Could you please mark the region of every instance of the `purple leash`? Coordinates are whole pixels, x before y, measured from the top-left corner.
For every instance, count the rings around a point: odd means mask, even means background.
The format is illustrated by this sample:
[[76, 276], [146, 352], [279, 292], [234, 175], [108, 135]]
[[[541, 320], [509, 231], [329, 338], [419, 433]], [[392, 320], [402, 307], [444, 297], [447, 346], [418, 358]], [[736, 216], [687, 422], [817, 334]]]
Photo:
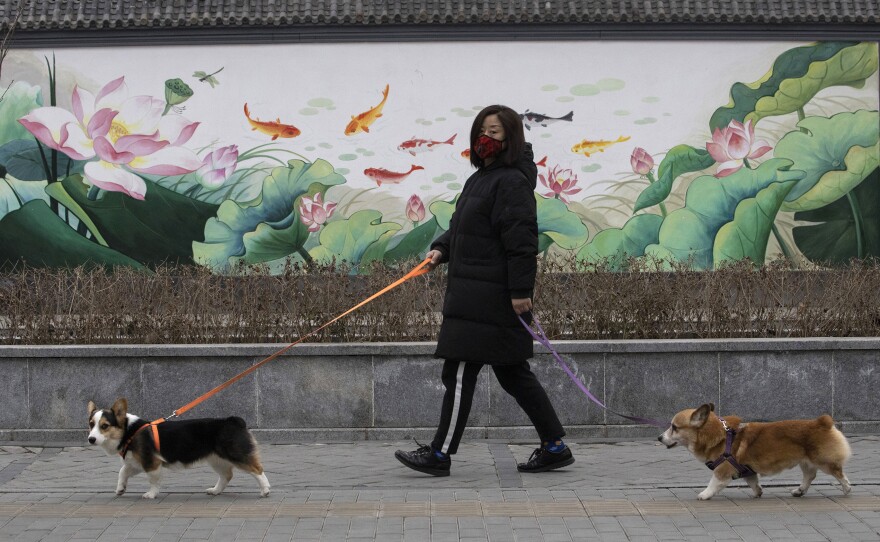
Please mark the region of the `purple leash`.
[[550, 342], [540, 324], [533, 312], [532, 319], [538, 331], [537, 333], [528, 325], [521, 315], [517, 315], [520, 321], [533, 338], [549, 350], [557, 362], [570, 378], [591, 401], [611, 413], [638, 423], [654, 426], [664, 429], [669, 427], [669, 422], [663, 422], [653, 419], [626, 415], [617, 412], [609, 408], [601, 401], [593, 395], [562, 359]]

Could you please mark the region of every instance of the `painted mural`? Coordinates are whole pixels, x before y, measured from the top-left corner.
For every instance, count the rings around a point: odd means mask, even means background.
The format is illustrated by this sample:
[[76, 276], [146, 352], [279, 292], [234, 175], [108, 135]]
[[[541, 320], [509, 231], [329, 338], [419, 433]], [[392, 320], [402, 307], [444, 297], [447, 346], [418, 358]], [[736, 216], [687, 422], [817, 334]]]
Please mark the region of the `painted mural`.
[[542, 252], [623, 269], [629, 257], [688, 263], [705, 270], [745, 258], [757, 263], [782, 257], [798, 265], [827, 265], [880, 255], [880, 132], [877, 43], [848, 42], [795, 43], [489, 42], [479, 43], [280, 44], [276, 45], [13, 50], [3, 65], [4, 93], [0, 106], [0, 261], [5, 265], [70, 266], [91, 263], [151, 268], [164, 263], [196, 264], [227, 274], [243, 265], [261, 264], [278, 273], [291, 262], [343, 260], [353, 265], [418, 257], [448, 226], [459, 191], [470, 174], [468, 135], [473, 116], [487, 104], [502, 103], [520, 111], [540, 169], [536, 193]]

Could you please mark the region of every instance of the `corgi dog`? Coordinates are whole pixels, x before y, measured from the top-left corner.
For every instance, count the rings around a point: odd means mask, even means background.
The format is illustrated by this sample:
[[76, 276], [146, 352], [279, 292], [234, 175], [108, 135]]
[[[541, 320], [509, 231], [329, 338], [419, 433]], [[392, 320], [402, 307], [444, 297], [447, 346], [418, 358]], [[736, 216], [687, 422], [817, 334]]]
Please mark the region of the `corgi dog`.
[[838, 480], [845, 495], [851, 491], [851, 485], [842, 468], [851, 455], [850, 445], [842, 433], [836, 428], [831, 416], [823, 415], [813, 420], [790, 420], [764, 423], [760, 422], [743, 423], [739, 417], [729, 416], [722, 419], [714, 413], [714, 404], [708, 403], [694, 409], [682, 410], [673, 417], [670, 427], [657, 439], [669, 449], [681, 443], [697, 458], [714, 471], [708, 486], [697, 496], [701, 500], [708, 500], [723, 489], [733, 479], [744, 478], [757, 498], [763, 494], [758, 475], [772, 475], [799, 465], [804, 476], [800, 486], [790, 491], [793, 496], [800, 497], [806, 493], [819, 470], [833, 476]]
[[154, 499], [159, 492], [163, 467], [189, 466], [200, 461], [206, 462], [220, 475], [216, 485], [206, 490], [208, 494], [217, 495], [223, 491], [233, 476], [233, 466], [252, 475], [258, 481], [261, 496], [266, 497], [270, 491], [270, 485], [262, 467], [256, 441], [247, 429], [244, 420], [238, 417], [168, 421], [153, 425], [128, 412], [127, 400], [119, 397], [110, 409], [98, 409], [94, 402], [88, 401], [88, 443], [99, 446], [109, 455], [119, 455], [123, 458], [116, 489], [116, 495], [124, 495], [129, 477], [144, 471], [149, 479], [149, 489], [142, 498]]

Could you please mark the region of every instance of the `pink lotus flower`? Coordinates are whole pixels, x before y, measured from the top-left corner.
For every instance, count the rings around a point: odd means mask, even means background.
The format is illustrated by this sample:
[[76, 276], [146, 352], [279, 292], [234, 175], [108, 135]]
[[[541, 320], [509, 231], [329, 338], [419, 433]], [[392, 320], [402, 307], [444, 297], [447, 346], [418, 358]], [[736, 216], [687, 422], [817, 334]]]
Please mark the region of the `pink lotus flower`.
[[716, 128], [713, 134], [713, 141], [706, 144], [706, 149], [714, 160], [720, 164], [714, 177], [721, 178], [727, 176], [742, 168], [744, 159], [758, 158], [772, 149], [765, 140], [755, 140], [754, 127], [750, 119], [744, 124], [732, 119], [727, 127], [720, 130]]
[[163, 115], [166, 102], [147, 96], [129, 97], [123, 76], [103, 86], [97, 96], [75, 86], [72, 95], [72, 112], [58, 107], [40, 107], [18, 121], [42, 143], [77, 160], [100, 159], [86, 164], [84, 168], [85, 180], [103, 190], [123, 192], [136, 199], [144, 199], [147, 184], [136, 173], [167, 175], [179, 175], [194, 171], [203, 165], [195, 153], [180, 146], [190, 139], [199, 123], [190, 121], [179, 115]]
[[631, 166], [634, 173], [644, 176], [651, 172], [655, 164], [651, 155], [641, 147], [636, 147], [631, 154]]
[[316, 193], [313, 200], [306, 196], [303, 196], [299, 207], [301, 221], [308, 226], [308, 231], [313, 232], [318, 231], [323, 224], [331, 217], [337, 203], [328, 202], [322, 205], [320, 193]]
[[239, 152], [236, 145], [230, 145], [213, 151], [205, 156], [202, 162], [202, 167], [197, 171], [197, 175], [201, 184], [209, 188], [216, 188], [222, 185], [230, 176], [236, 168]]
[[423, 220], [425, 216], [425, 208], [423, 202], [418, 196], [414, 194], [408, 199], [406, 207], [406, 215], [409, 220], [415, 223], [417, 223]]
[[574, 188], [578, 181], [577, 176], [573, 174], [572, 169], [560, 169], [558, 165], [548, 172], [546, 178], [543, 173], [539, 175], [539, 179], [543, 185], [552, 191], [542, 194], [546, 197], [554, 197], [561, 200], [566, 203], [570, 203], [567, 197], [580, 192], [581, 188]]

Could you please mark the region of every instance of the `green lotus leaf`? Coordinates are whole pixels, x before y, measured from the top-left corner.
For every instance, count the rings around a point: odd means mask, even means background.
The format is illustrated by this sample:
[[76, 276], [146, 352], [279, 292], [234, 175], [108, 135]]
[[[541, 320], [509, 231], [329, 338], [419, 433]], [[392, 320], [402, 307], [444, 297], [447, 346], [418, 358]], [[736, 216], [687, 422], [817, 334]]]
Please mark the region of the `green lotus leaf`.
[[11, 184], [5, 179], [0, 179], [0, 219], [10, 212], [18, 209], [22, 206], [19, 198]]
[[715, 161], [705, 149], [700, 149], [681, 144], [674, 147], [669, 151], [661, 162], [658, 171], [658, 177], [657, 181], [649, 185], [639, 196], [634, 207], [633, 213], [646, 208], [662, 203], [670, 195], [674, 180], [683, 174], [702, 170], [711, 166]]
[[23, 139], [33, 141], [33, 136], [17, 120], [26, 115], [36, 108], [42, 107], [43, 101], [40, 87], [31, 85], [22, 81], [17, 81], [11, 85], [0, 103], [0, 145], [4, 145], [11, 141]]
[[[707, 269], [714, 267], [713, 251], [717, 235], [722, 226], [735, 220], [735, 211], [742, 201], [754, 198], [763, 190], [774, 183], [785, 183], [802, 179], [804, 172], [791, 169], [792, 161], [774, 158], [766, 161], [754, 170], [743, 168], [728, 176], [720, 179], [707, 175], [697, 178], [688, 188], [685, 207], [672, 212], [665, 219], [660, 229], [658, 243], [650, 245], [645, 249], [645, 254], [657, 260], [688, 262], [695, 267]], [[756, 217], [757, 220], [773, 222], [775, 213], [771, 216]]]
[[84, 238], [71, 228], [53, 212], [43, 200], [32, 200], [16, 210], [10, 212], [0, 219], [0, 269], [8, 269], [23, 261], [29, 266], [40, 267], [68, 267], [125, 266], [143, 269], [142, 264], [114, 250], [104, 247]]
[[426, 253], [431, 243], [437, 236], [439, 228], [436, 218], [432, 217], [431, 219], [419, 225], [405, 234], [394, 247], [390, 249], [385, 253], [383, 258], [385, 262], [390, 262], [410, 259], [418, 257], [423, 257]]
[[434, 201], [429, 205], [429, 209], [437, 221], [439, 227], [445, 231], [449, 229], [449, 224], [460, 194], [456, 194], [452, 201]]
[[587, 241], [589, 233], [587, 228], [583, 223], [578, 215], [570, 210], [563, 201], [553, 198], [548, 198], [535, 194], [537, 209], [537, 215], [539, 239], [539, 249], [543, 251], [549, 248], [550, 244], [555, 243], [561, 248], [569, 250], [575, 249], [581, 246]]
[[859, 87], [878, 69], [878, 45], [873, 42], [821, 42], [814, 45], [799, 47], [786, 51], [777, 58], [769, 72], [760, 80], [750, 84], [736, 83], [731, 89], [731, 103], [714, 111], [709, 124], [712, 130], [726, 127], [731, 120], [743, 121], [751, 119], [754, 123], [765, 117], [791, 113], [803, 107], [822, 89], [838, 85]]
[[811, 261], [821, 264], [846, 264], [853, 258], [880, 257], [880, 208], [877, 204], [880, 199], [880, 169], [875, 169], [867, 178], [843, 197], [827, 206], [814, 210], [795, 213], [795, 220], [814, 223], [812, 225], [795, 227], [792, 232], [796, 246]]
[[[47, 185], [45, 191], [48, 195], [60, 203], [76, 216], [78, 220], [84, 224], [87, 229], [91, 232], [97, 242], [101, 245], [105, 247], [109, 245], [102, 235], [99, 229], [87, 212], [79, 204], [75, 199], [70, 196], [62, 183], [55, 182]], [[81, 178], [77, 178], [77, 182], [81, 182]]]
[[347, 262], [354, 266], [381, 259], [385, 252], [385, 249], [393, 234], [401, 228], [399, 224], [388, 222], [382, 222], [382, 215], [379, 211], [371, 210], [363, 210], [353, 214], [350, 218], [329, 223], [324, 227], [319, 236], [320, 245], [310, 250], [310, 254], [316, 261], [329, 262], [334, 259]]
[[345, 178], [338, 174], [328, 162], [321, 160], [309, 163], [298, 160], [290, 160], [287, 166], [273, 168], [263, 182], [261, 193], [253, 202], [239, 203], [229, 200], [223, 202], [217, 211], [217, 217], [208, 219], [204, 228], [204, 242], [194, 242], [192, 248], [195, 262], [214, 268], [224, 268], [238, 261], [255, 263], [275, 260], [301, 250], [309, 236], [307, 228], [299, 219], [298, 200], [305, 195], [313, 198], [318, 193], [324, 196], [328, 188], [345, 182]]
[[624, 270], [627, 258], [644, 256], [646, 247], [659, 242], [659, 231], [663, 220], [661, 216], [653, 214], [641, 214], [630, 218], [622, 228], [611, 228], [600, 231], [591, 242], [582, 248], [577, 255], [578, 260], [607, 265], [613, 271]]
[[[18, 139], [7, 142], [0, 147], [0, 165], [12, 175], [22, 181], [43, 181], [47, 179], [38, 143], [33, 139]], [[82, 173], [86, 161], [74, 160], [59, 152], [56, 160], [57, 170], [60, 176]], [[50, 150], [44, 146], [43, 151], [48, 162]]]
[[839, 113], [829, 118], [821, 117], [807, 117], [798, 123], [798, 127], [806, 129], [809, 133], [794, 131], [787, 134], [778, 142], [773, 156], [789, 159], [794, 162], [796, 168], [805, 171], [806, 175], [788, 195], [781, 209], [787, 211], [803, 211], [817, 209], [837, 200], [857, 185], [880, 164], [880, 116], [877, 111], [860, 111]]
[[74, 204], [67, 208], [82, 218], [95, 235], [99, 234], [108, 246], [148, 266], [153, 266], [165, 263], [193, 263], [191, 243], [203, 239], [206, 219], [215, 215], [217, 206], [193, 200], [145, 180], [147, 191], [143, 201], [132, 198], [120, 192], [102, 192], [97, 200], [88, 199], [89, 188], [79, 175], [72, 175], [53, 185], [60, 184]]
[[757, 266], [763, 265], [768, 241], [774, 220], [785, 197], [799, 181], [791, 180], [789, 181], [773, 183], [758, 192], [755, 197], [743, 200], [736, 208], [733, 221], [723, 225], [717, 233], [713, 248], [713, 262], [716, 267], [724, 261], [738, 261], [748, 258]]

